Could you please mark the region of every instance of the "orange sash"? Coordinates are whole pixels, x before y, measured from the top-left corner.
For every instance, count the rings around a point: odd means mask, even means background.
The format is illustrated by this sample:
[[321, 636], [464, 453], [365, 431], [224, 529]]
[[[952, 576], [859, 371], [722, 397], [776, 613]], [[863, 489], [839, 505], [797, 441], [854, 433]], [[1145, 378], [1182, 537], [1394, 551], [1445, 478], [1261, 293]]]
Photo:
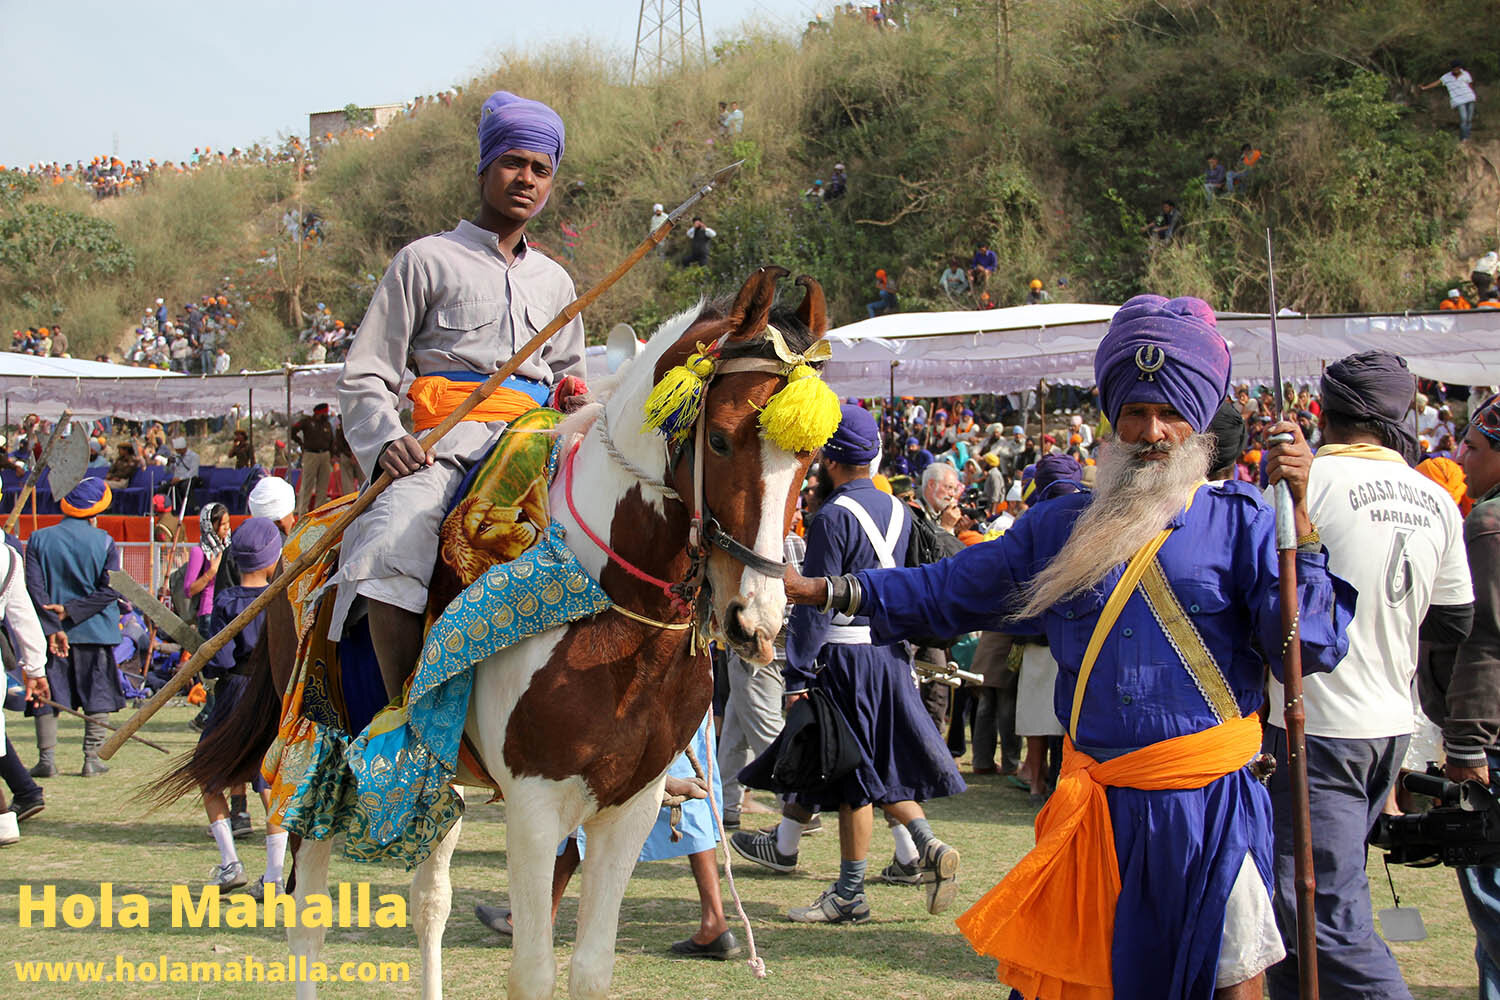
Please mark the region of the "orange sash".
[[[413, 426], [416, 431], [424, 431], [436, 426], [477, 388], [479, 384], [452, 380], [441, 376], [419, 376], [414, 380], [407, 394], [413, 403]], [[535, 399], [523, 392], [503, 386], [482, 401], [463, 417], [464, 421], [490, 422], [503, 420], [508, 422], [539, 405]]]
[[1209, 729], [1159, 742], [1100, 764], [1065, 740], [1061, 776], [1056, 790], [1035, 821], [1037, 845], [996, 886], [956, 921], [976, 951], [998, 959], [998, 978], [1030, 1000], [1107, 1000], [1113, 996], [1111, 956], [1114, 917], [1121, 884], [1105, 786], [1155, 790], [1200, 788], [1244, 766], [1260, 749], [1262, 724], [1253, 716], [1228, 721]]

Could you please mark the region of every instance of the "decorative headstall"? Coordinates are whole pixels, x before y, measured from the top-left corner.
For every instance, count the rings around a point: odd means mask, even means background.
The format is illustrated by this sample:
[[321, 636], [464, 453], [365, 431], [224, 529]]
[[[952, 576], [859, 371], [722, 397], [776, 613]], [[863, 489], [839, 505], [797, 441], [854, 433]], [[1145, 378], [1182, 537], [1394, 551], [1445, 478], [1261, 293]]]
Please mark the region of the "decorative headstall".
[[787, 563], [762, 556], [727, 534], [706, 506], [703, 488], [703, 454], [706, 424], [703, 402], [711, 383], [720, 376], [743, 372], [773, 373], [786, 378], [788, 383], [774, 394], [760, 412], [759, 425], [772, 442], [791, 453], [813, 451], [825, 444], [836, 430], [841, 417], [839, 399], [814, 368], [831, 357], [831, 345], [820, 339], [801, 354], [791, 351], [782, 332], [770, 324], [765, 329], [777, 359], [749, 357], [719, 358], [726, 336], [707, 348], [701, 342], [684, 363], [669, 370], [652, 390], [646, 402], [644, 428], [664, 434], [669, 452], [668, 467], [673, 469], [690, 446], [694, 455], [692, 514], [689, 535], [689, 552], [695, 563], [684, 590], [696, 591], [703, 574], [704, 543], [713, 545], [745, 565], [767, 575], [781, 577]]

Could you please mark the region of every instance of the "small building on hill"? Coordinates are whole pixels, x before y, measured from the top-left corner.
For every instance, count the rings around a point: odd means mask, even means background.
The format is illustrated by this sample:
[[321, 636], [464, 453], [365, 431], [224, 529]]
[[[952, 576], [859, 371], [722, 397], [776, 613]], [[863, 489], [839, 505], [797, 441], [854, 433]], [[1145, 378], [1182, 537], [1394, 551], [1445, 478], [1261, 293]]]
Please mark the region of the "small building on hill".
[[[337, 135], [351, 128], [362, 126], [384, 127], [404, 113], [404, 105], [397, 103], [362, 107], [348, 106], [336, 110], [312, 113], [308, 117], [308, 138], [312, 139], [329, 134]], [[357, 110], [357, 115], [350, 113]]]

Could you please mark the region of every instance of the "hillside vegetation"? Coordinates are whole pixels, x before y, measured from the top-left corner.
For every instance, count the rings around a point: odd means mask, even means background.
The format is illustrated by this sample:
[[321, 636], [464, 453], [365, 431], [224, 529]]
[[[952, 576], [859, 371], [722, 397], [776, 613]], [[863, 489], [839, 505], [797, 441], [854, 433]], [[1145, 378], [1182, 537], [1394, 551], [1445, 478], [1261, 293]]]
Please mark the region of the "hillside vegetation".
[[[292, 166], [214, 169], [159, 181], [147, 193], [95, 203], [80, 190], [13, 187], [0, 203], [0, 322], [16, 328], [58, 318], [68, 325], [75, 355], [109, 350], [158, 293], [180, 303], [232, 278], [255, 302], [234, 350], [236, 366], [294, 356], [291, 299], [327, 302], [336, 316], [355, 321], [392, 252], [415, 237], [448, 228], [475, 209], [474, 124], [482, 97], [500, 87], [552, 102], [568, 122], [568, 147], [555, 194], [531, 232], [586, 288], [645, 235], [652, 202], [676, 205], [712, 168], [742, 156], [746, 169], [701, 209], [718, 234], [707, 270], [650, 257], [584, 318], [594, 339], [623, 319], [643, 332], [701, 294], [732, 290], [752, 267], [771, 260], [822, 279], [838, 323], [863, 317], [877, 267], [889, 271], [906, 310], [949, 307], [936, 282], [945, 262], [987, 239], [1002, 261], [990, 287], [1003, 306], [1020, 301], [1028, 278], [1070, 282], [1059, 298], [1111, 302], [1143, 290], [1202, 295], [1223, 310], [1265, 309], [1264, 227], [1275, 227], [1282, 303], [1320, 312], [1429, 308], [1497, 238], [1493, 183], [1475, 204], [1474, 178], [1494, 178], [1485, 84], [1500, 78], [1500, 25], [1457, 0], [1258, 0], [1251, 2], [1080, 0], [908, 1], [908, 30], [881, 32], [850, 22], [808, 37], [750, 33], [718, 48], [708, 69], [648, 86], [626, 86], [627, 65], [586, 45], [508, 57], [496, 72], [468, 83], [452, 107], [430, 106], [376, 137], [328, 149], [304, 182]], [[25, 214], [39, 209], [103, 223], [68, 269], [39, 269], [14, 249]], [[1265, 166], [1251, 191], [1207, 204], [1199, 179], [1209, 150], [1229, 160], [1244, 141], [1265, 150]], [[1443, 90], [1417, 93], [1461, 56], [1481, 86], [1475, 142], [1460, 147]], [[1186, 218], [1177, 240], [1150, 253], [1139, 229], [1165, 196], [1175, 198]], [[283, 212], [298, 205], [324, 218], [327, 239], [300, 254], [279, 227]], [[838, 160], [848, 165], [849, 196], [819, 205], [800, 194]], [[739, 99], [747, 115], [743, 135], [718, 137], [713, 115], [719, 99]], [[274, 248], [281, 269], [255, 262]]]

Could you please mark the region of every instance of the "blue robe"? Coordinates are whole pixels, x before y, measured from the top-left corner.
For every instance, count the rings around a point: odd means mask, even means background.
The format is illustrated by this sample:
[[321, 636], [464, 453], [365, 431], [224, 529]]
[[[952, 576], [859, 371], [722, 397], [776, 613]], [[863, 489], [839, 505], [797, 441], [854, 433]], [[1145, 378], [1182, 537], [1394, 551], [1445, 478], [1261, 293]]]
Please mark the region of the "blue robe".
[[[1267, 790], [1243, 768], [1198, 790], [1160, 791], [1107, 788], [1122, 886], [1116, 912], [1112, 959], [1117, 998], [1211, 998], [1229, 891], [1248, 850], [1269, 890], [1272, 858], [1271, 809]], [[1025, 514], [1000, 538], [971, 547], [949, 559], [913, 570], [879, 570], [858, 574], [873, 633], [884, 642], [919, 633], [957, 634], [971, 629], [1046, 636], [1059, 668], [1053, 706], [1064, 727], [1068, 724], [1081, 661], [1099, 615], [1125, 566], [1116, 566], [1094, 590], [1056, 605], [1035, 620], [1006, 621], [1011, 596], [1060, 550], [1093, 494], [1079, 493], [1048, 501]], [[1174, 531], [1157, 554], [1171, 586], [1227, 678], [1242, 714], [1253, 714], [1263, 702], [1264, 658], [1279, 678], [1282, 639], [1274, 512], [1247, 483], [1225, 482], [1201, 488], [1191, 508], [1173, 518]], [[1104, 761], [1153, 743], [1210, 728], [1218, 722], [1138, 591], [1130, 597], [1103, 645], [1083, 699], [1076, 742], [1079, 750]], [[1297, 555], [1303, 670], [1330, 671], [1344, 655], [1356, 596], [1352, 587], [1328, 573], [1326, 553]]]
[[[814, 809], [913, 800], [918, 802], [960, 793], [966, 787], [941, 736], [922, 703], [911, 673], [906, 646], [893, 640], [870, 644], [828, 643], [831, 616], [804, 606], [793, 609], [787, 633], [787, 657], [783, 672], [789, 694], [815, 685], [827, 692], [845, 717], [861, 750], [861, 763], [853, 773], [823, 790], [796, 793], [797, 801]], [[893, 503], [902, 508], [901, 524], [893, 554], [896, 565], [904, 563], [911, 530], [910, 514], [900, 502], [876, 488], [870, 479], [862, 477], [839, 486], [824, 501], [808, 527], [802, 572], [808, 576], [837, 575], [880, 566], [878, 555], [854, 514], [834, 502], [845, 495], [860, 504], [883, 533], [889, 525]], [[747, 776], [769, 769], [779, 749], [779, 737], [760, 758], [745, 769]], [[868, 617], [855, 617], [849, 628], [869, 626]], [[754, 787], [766, 787], [762, 778], [748, 782]]]

